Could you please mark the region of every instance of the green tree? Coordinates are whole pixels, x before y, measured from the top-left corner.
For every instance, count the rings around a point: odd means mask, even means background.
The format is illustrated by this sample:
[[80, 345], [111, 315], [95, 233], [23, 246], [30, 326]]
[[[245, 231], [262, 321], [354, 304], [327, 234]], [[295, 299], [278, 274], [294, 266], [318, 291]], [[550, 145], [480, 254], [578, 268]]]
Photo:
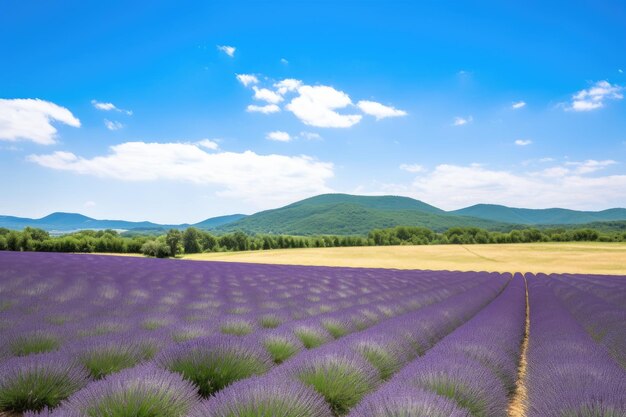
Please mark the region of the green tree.
[[183, 249], [182, 244], [182, 233], [178, 230], [174, 229], [170, 229], [167, 233], [165, 238], [165, 242], [169, 248], [170, 252], [170, 256], [175, 256], [180, 253], [181, 253]]
[[182, 240], [185, 253], [198, 253], [202, 251], [202, 247], [200, 241], [201, 235], [198, 229], [191, 227], [183, 231]]

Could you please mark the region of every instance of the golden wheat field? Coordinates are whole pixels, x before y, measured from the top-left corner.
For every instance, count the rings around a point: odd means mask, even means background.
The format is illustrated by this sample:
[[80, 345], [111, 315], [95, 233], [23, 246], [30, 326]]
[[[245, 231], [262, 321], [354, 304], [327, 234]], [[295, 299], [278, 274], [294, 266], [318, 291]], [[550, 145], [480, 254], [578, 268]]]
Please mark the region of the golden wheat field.
[[506, 272], [561, 273], [574, 273], [626, 275], [626, 243], [538, 243], [531, 244], [402, 246], [326, 248], [290, 249], [263, 251], [207, 253], [188, 255], [183, 259], [210, 261], [222, 261], [279, 264], [316, 265], [358, 267], [373, 267], [407, 269], [454, 270], [466, 271], [475, 270]]

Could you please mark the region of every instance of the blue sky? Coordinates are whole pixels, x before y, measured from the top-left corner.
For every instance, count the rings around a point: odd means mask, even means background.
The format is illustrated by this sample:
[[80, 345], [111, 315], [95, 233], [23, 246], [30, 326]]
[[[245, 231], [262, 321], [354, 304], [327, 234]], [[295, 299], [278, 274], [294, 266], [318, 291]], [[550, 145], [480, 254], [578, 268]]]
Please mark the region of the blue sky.
[[216, 215], [268, 209], [324, 192], [408, 195], [449, 210], [484, 202], [536, 208], [557, 206], [593, 210], [626, 205], [626, 24], [626, 6], [621, 1], [554, 2], [396, 2], [392, 1], [302, 2], [102, 2], [84, 1], [42, 2], [5, 0], [0, 7], [0, 136], [1, 214], [40, 217], [54, 211], [80, 212], [94, 217], [165, 222], [194, 222]]

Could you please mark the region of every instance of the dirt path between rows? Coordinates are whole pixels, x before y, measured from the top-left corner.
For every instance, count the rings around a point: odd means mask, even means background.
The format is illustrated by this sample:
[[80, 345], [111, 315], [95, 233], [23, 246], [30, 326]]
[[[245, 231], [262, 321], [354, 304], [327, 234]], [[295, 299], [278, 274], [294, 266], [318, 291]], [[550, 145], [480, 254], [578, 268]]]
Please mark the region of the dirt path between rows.
[[524, 335], [520, 351], [520, 358], [518, 368], [518, 373], [515, 391], [508, 406], [507, 415], [510, 417], [526, 417], [527, 395], [526, 379], [527, 373], [527, 368], [528, 364], [527, 359], [527, 353], [529, 341], [530, 329], [530, 317], [529, 312], [530, 307], [529, 302], [528, 285], [525, 277], [524, 277], [526, 292], [525, 298], [526, 304], [526, 314]]

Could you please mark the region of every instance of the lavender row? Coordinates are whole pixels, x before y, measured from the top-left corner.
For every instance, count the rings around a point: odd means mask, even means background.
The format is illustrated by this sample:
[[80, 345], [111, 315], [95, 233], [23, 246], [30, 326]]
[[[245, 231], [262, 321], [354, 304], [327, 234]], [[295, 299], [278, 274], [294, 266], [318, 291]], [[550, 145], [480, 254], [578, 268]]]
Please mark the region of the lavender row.
[[[265, 339], [265, 344], [280, 343], [288, 332], [294, 335], [308, 348], [315, 347], [335, 338], [358, 330], [362, 330], [385, 319], [423, 306], [437, 301], [470, 287], [480, 283], [480, 279], [463, 279], [446, 280], [447, 285], [440, 289], [411, 295], [413, 291], [407, 291], [408, 295], [398, 298], [392, 308], [376, 302], [372, 306], [364, 305], [334, 313], [327, 313], [323, 319], [307, 319], [289, 323], [273, 331], [270, 337]], [[80, 358], [94, 376], [99, 377], [133, 365], [152, 356], [159, 350], [166, 346], [167, 335], [157, 331], [152, 334], [118, 333], [98, 335], [97, 331], [68, 344], [63, 350], [68, 351], [72, 356]], [[54, 349], [59, 340], [46, 331], [31, 331], [22, 333], [5, 332], [6, 344], [10, 345], [14, 354], [23, 355], [35, 350]], [[227, 321], [229, 333], [238, 334], [248, 333], [251, 329], [241, 325], [240, 321]], [[224, 332], [225, 326], [224, 322], [216, 326]], [[249, 337], [259, 337], [256, 333]], [[208, 334], [208, 328], [203, 330]], [[71, 339], [71, 334], [65, 338]]]
[[588, 291], [581, 290], [565, 281], [558, 280], [555, 276], [546, 277], [539, 275], [538, 277], [543, 278], [559, 298], [563, 304], [585, 329], [596, 342], [607, 348], [609, 352], [622, 367], [626, 369], [626, 310], [610, 303]]
[[412, 362], [379, 390], [369, 395], [350, 413], [350, 417], [430, 416], [467, 416], [498, 417], [507, 415], [508, 405], [515, 390], [520, 348], [525, 330], [525, 284], [521, 275], [516, 275], [504, 291], [492, 302], [466, 323], [447, 336], [424, 356]]
[[560, 281], [565, 282], [587, 292], [591, 293], [600, 298], [622, 308], [626, 308], [626, 277], [622, 276], [594, 275], [581, 275], [566, 274], [562, 275], [552, 275], [550, 276]]
[[[264, 408], [268, 402], [299, 410], [303, 398], [323, 398], [326, 404], [324, 415], [345, 415], [363, 396], [372, 391], [419, 354], [427, 350], [439, 340], [474, 314], [498, 294], [507, 281], [507, 277], [492, 275], [483, 284], [441, 302], [387, 321], [362, 332], [348, 336], [314, 351], [307, 351], [274, 368], [264, 376], [236, 382], [202, 403], [192, 412], [192, 416], [265, 415], [291, 415], [296, 412], [267, 414]], [[281, 395], [279, 387], [290, 385], [296, 386], [300, 396], [292, 398]], [[248, 414], [241, 414], [236, 410], [248, 410]], [[307, 413], [293, 415], [307, 415], [313, 411], [308, 409]], [[319, 400], [310, 402], [318, 407]], [[266, 401], [257, 401], [262, 396]]]
[[594, 341], [561, 303], [549, 287], [544, 276], [533, 276], [528, 273], [530, 312], [530, 335], [527, 358], [528, 364], [526, 377], [527, 399], [527, 417], [562, 416], [619, 416], [626, 415], [626, 372], [609, 355], [605, 349]]
[[[152, 369], [147, 373], [151, 375], [169, 371], [184, 375], [186, 380], [192, 379], [195, 383], [196, 394], [205, 396], [218, 390], [234, 380], [266, 372], [272, 367], [271, 360], [259, 345], [252, 338], [238, 338], [231, 336], [221, 336], [189, 342], [185, 346], [159, 355], [155, 361], [162, 371]], [[77, 412], [72, 404], [85, 404], [85, 400], [75, 400], [85, 398], [93, 399], [109, 395], [112, 391], [121, 390], [120, 381], [136, 381], [139, 377], [130, 369], [110, 376], [100, 381], [91, 383], [83, 390], [74, 396], [59, 410], [54, 412], [54, 416]], [[341, 340], [352, 340], [352, 345], [358, 349], [369, 347], [380, 348], [382, 340], [371, 340], [367, 337], [357, 338], [356, 334]], [[497, 279], [492, 276], [475, 276], [477, 282], [488, 280], [485, 286], [493, 292], [497, 290]], [[450, 308], [458, 308], [460, 295], [451, 300], [445, 311]], [[431, 322], [434, 332], [442, 332], [446, 326], [438, 326], [436, 322]], [[466, 295], [472, 300], [481, 299], [473, 296], [481, 289], [477, 288]], [[427, 338], [423, 338], [422, 344], [437, 339], [434, 333]], [[395, 338], [391, 337], [386, 341], [388, 350], [392, 348]], [[145, 366], [139, 366], [138, 375], [146, 375]], [[446, 315], [442, 315], [440, 310], [439, 320], [449, 320]], [[392, 318], [390, 322], [396, 320], [398, 327], [402, 322]], [[145, 392], [141, 395], [152, 397], [152, 394]], [[309, 356], [313, 356], [315, 351], [309, 351]], [[334, 349], [329, 345], [326, 349], [331, 351]], [[134, 399], [126, 400], [126, 402], [133, 403]], [[436, 306], [424, 308], [434, 310]], [[392, 349], [391, 353], [401, 351]], [[483, 288], [481, 292], [490, 292]], [[373, 330], [372, 336], [378, 333]], [[372, 346], [371, 342], [379, 342]], [[167, 376], [167, 381], [173, 377]], [[339, 341], [330, 345], [337, 345]]]
[[[22, 355], [32, 348], [34, 352], [56, 349], [65, 339], [88, 337], [111, 333], [148, 334], [156, 329], [165, 328], [172, 332], [174, 339], [180, 341], [218, 331], [239, 333], [252, 331], [255, 327], [252, 321], [233, 314], [225, 315], [216, 309], [216, 305], [230, 305], [226, 300], [235, 299], [229, 310], [238, 310], [241, 302], [259, 303], [259, 298], [273, 313], [264, 315], [257, 311], [262, 327], [273, 327], [291, 318], [298, 309], [270, 299], [275, 295], [280, 302], [287, 299], [283, 288], [309, 288], [306, 297], [315, 296], [327, 314], [344, 309], [378, 302], [377, 309], [369, 314], [386, 315], [389, 301], [441, 286], [434, 277], [427, 274], [411, 274], [366, 270], [330, 271], [326, 268], [255, 268], [251, 271], [241, 266], [236, 268], [228, 264], [220, 264], [210, 269], [203, 265], [166, 261], [155, 264], [145, 264], [146, 260], [102, 257], [74, 256], [74, 262], [61, 261], [53, 254], [10, 254], [14, 257], [24, 256], [37, 262], [7, 262], [2, 275], [18, 277], [1, 281], [0, 297], [8, 301], [0, 315], [0, 333], [23, 337], [32, 332], [30, 347], [17, 353]], [[346, 282], [352, 287], [355, 281], [359, 286], [352, 290], [354, 302], [350, 303]], [[337, 298], [337, 294], [341, 295], [335, 305], [329, 305], [326, 298]], [[50, 263], [59, 262], [59, 272], [49, 269]], [[279, 277], [271, 282], [263, 278], [270, 273]], [[300, 296], [288, 303], [306, 304]], [[151, 266], [154, 276], [146, 276], [144, 269]], [[334, 286], [336, 291], [331, 294], [327, 290]], [[300, 274], [300, 279], [286, 276]], [[234, 277], [236, 272], [245, 277]], [[250, 282], [251, 277], [260, 282]], [[155, 294], [150, 295], [153, 286]], [[328, 295], [322, 299], [322, 292]]]
[[[61, 266], [61, 270], [49, 270], [50, 257], [43, 254], [29, 254], [0, 271], [0, 296], [14, 295], [18, 301], [16, 309], [3, 312], [1, 317], [10, 320], [23, 313], [32, 322], [38, 308], [41, 317], [49, 316], [55, 308], [61, 311], [72, 307], [84, 315], [108, 315], [115, 320], [104, 322], [99, 317], [91, 329], [69, 322], [47, 323], [67, 330], [66, 339], [79, 338], [76, 342], [64, 340], [37, 326], [2, 329], [3, 341], [12, 341], [12, 350], [17, 356], [0, 368], [0, 410], [15, 410], [15, 394], [41, 391], [46, 394], [17, 399], [19, 410], [36, 410], [45, 405], [54, 406], [72, 391], [85, 385], [90, 378], [101, 378], [148, 360], [170, 343], [165, 329], [136, 331], [136, 327], [128, 326], [129, 316], [153, 308], [150, 293], [153, 285], [160, 300], [165, 297], [165, 306], [184, 304], [187, 298], [196, 299], [194, 291], [204, 283], [216, 284], [215, 292], [226, 297], [245, 298], [245, 283], [257, 286], [249, 277], [256, 277], [266, 285], [269, 281], [263, 279], [268, 270], [257, 266], [253, 274], [226, 264], [194, 264], [192, 269], [184, 271], [188, 263], [165, 261], [150, 265], [155, 276], [147, 276], [142, 269], [146, 267], [145, 260], [135, 259], [76, 256], [68, 258], [75, 263], [64, 264], [58, 259], [51, 260]], [[310, 288], [314, 294], [323, 293], [322, 288], [339, 283], [338, 293], [345, 299], [349, 297], [344, 281], [349, 288], [357, 281], [359, 287], [353, 290], [360, 297], [356, 305], [334, 312], [323, 313], [319, 324], [326, 330], [322, 343], [363, 329], [389, 318], [440, 300], [477, 285], [490, 277], [485, 274], [452, 274], [425, 272], [419, 273], [379, 270], [283, 267], [269, 271], [293, 274], [302, 274], [300, 278], [280, 277], [279, 281], [292, 284], [293, 289]], [[302, 328], [291, 322], [289, 326], [271, 332], [274, 338], [263, 338], [263, 351], [259, 351], [251, 365], [257, 373], [262, 373], [278, 362], [275, 356], [270, 364], [267, 351], [285, 351], [281, 341], [288, 339], [304, 345], [304, 338], [310, 339], [310, 332], [298, 333]], [[231, 352], [229, 344], [245, 348], [247, 342], [224, 336], [225, 352]], [[388, 298], [380, 298], [385, 289], [396, 292], [394, 302], [390, 307]], [[255, 289], [248, 299], [267, 298], [266, 291]], [[36, 354], [60, 348], [63, 352], [56, 354]], [[89, 297], [88, 285], [97, 288], [95, 296]], [[86, 300], [92, 309], [74, 305]], [[13, 400], [1, 397], [6, 391], [13, 396]], [[243, 278], [232, 276], [233, 271], [244, 274]], [[119, 332], [119, 326], [126, 326], [127, 332]], [[284, 335], [287, 329], [294, 331], [292, 335]], [[276, 286], [281, 290], [285, 286], [279, 282]], [[338, 298], [330, 293], [328, 298]], [[251, 340], [259, 335], [250, 335]]]

